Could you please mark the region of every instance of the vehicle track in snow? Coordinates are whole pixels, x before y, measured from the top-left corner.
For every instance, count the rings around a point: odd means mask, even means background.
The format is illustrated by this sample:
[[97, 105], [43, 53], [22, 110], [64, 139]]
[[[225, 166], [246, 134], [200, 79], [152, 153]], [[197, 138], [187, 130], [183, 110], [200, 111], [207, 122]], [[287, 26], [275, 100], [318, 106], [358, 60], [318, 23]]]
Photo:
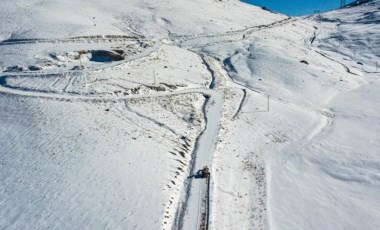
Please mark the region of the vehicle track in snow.
[[343, 63], [336, 60], [332, 58], [328, 55], [327, 54], [320, 51], [313, 50], [315, 51], [315, 52], [328, 59], [339, 64], [344, 67], [347, 73], [354, 75], [359, 75], [355, 73], [351, 71], [351, 70], [348, 66]]
[[200, 38], [222, 37], [238, 34], [247, 33], [247, 34], [251, 33], [252, 29], [254, 31], [258, 29], [271, 28], [277, 25], [280, 25], [284, 23], [289, 21], [291, 18], [292, 17], [287, 17], [287, 18], [277, 21], [267, 24], [254, 26], [248, 27], [241, 29], [228, 31], [221, 33], [212, 34], [196, 35], [171, 35], [171, 38], [174, 39], [179, 39], [184, 38], [184, 40], [188, 40]]
[[243, 95], [238, 108], [236, 112], [232, 118], [232, 120], [235, 120], [237, 117], [241, 112], [245, 102], [246, 102], [247, 96], [247, 91], [246, 89], [242, 89]]
[[126, 106], [127, 110], [131, 112], [144, 119], [148, 120], [152, 122], [160, 127], [161, 127], [167, 130], [177, 136], [179, 136], [179, 135], [174, 129], [163, 123], [158, 121], [159, 120], [154, 119], [139, 112], [132, 109], [126, 104]]
[[[66, 100], [70, 101], [72, 100], [95, 101], [121, 101], [126, 99], [143, 98], [147, 98], [164, 97], [173, 95], [177, 95], [193, 93], [197, 93], [210, 94], [211, 90], [204, 88], [192, 88], [175, 91], [156, 92], [148, 94], [140, 94], [130, 95], [116, 96], [112, 95], [100, 96], [84, 95], [73, 93], [57, 93], [38, 91], [31, 90], [9, 86], [4, 83], [4, 79], [0, 77], [0, 94], [17, 95], [27, 97], [32, 97], [57, 100]], [[216, 91], [221, 91], [224, 89], [219, 89]]]
[[[263, 30], [270, 29], [281, 26], [290, 22], [294, 19], [290, 17], [283, 19], [269, 24], [250, 27], [244, 29], [229, 31], [222, 33], [207, 35], [194, 35], [172, 36], [171, 38], [178, 46], [183, 47], [187, 47], [190, 49], [195, 49], [228, 43], [240, 41], [245, 39], [249, 35], [255, 32], [258, 32]], [[210, 40], [212, 41], [204, 43], [203, 39]]]
[[[339, 64], [344, 67], [347, 73], [354, 75], [359, 75], [355, 73], [351, 71], [351, 70], [348, 66], [343, 63], [336, 60], [332, 58], [327, 54], [321, 51], [313, 49], [313, 45], [316, 39], [317, 39], [318, 33], [318, 28], [314, 26], [314, 31], [312, 36], [308, 39], [309, 43], [308, 48], [313, 51], [326, 58], [334, 62]], [[305, 44], [307, 45], [306, 41]]]

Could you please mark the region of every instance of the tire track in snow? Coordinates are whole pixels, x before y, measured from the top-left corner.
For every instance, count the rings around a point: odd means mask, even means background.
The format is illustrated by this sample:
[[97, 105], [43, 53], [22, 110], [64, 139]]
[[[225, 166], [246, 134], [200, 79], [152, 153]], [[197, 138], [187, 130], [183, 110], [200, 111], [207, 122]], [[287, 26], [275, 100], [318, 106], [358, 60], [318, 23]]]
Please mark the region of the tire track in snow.
[[242, 89], [243, 95], [240, 103], [238, 108], [236, 112], [232, 118], [232, 120], [235, 120], [236, 118], [242, 110], [242, 106], [243, 107], [247, 97], [247, 91], [246, 89]]
[[77, 76], [78, 75], [73, 75], [75, 76], [70, 76], [70, 77], [66, 85], [63, 89], [63, 92], [69, 93], [68, 89], [72, 87], [76, 80]]
[[313, 50], [317, 53], [328, 59], [341, 65], [345, 68], [346, 72], [351, 73], [349, 74], [355, 75], [357, 76], [358, 74], [352, 72], [349, 67], [342, 63], [332, 58], [328, 55], [320, 51]]
[[[192, 38], [177, 41], [178, 46], [182, 47], [186, 46], [186, 42], [188, 43], [197, 39], [212, 38], [219, 38], [222, 40], [207, 43], [199, 45], [188, 45], [189, 48], [194, 49], [206, 47], [228, 43], [240, 41], [245, 39], [246, 37], [254, 32], [258, 32], [263, 30], [270, 29], [280, 26], [290, 22], [292, 18], [288, 17], [289, 18], [284, 19], [268, 24], [264, 25], [260, 25], [243, 29], [242, 30], [228, 31], [224, 33], [217, 34], [211, 35], [199, 35]], [[231, 36], [239, 36], [236, 38], [232, 39]], [[202, 44], [202, 41], [198, 42]], [[224, 38], [225, 36], [225, 39], [221, 39]], [[174, 39], [175, 41], [175, 36]]]
[[[137, 94], [133, 95], [113, 96], [87, 95], [83, 95], [75, 93], [58, 93], [42, 91], [37, 91], [32, 89], [16, 87], [6, 83], [6, 77], [4, 76], [0, 78], [0, 94], [18, 95], [19, 96], [40, 98], [58, 100], [65, 100], [69, 101], [73, 100], [92, 101], [102, 101], [100, 102], [111, 101], [115, 102], [118, 101], [123, 101], [127, 99], [151, 98], [172, 96], [186, 94], [198, 93], [207, 95], [213, 92], [207, 88], [191, 88], [175, 91], [166, 91], [149, 94]], [[218, 92], [223, 90], [226, 88], [222, 88], [213, 90]]]
[[241, 29], [228, 31], [221, 33], [212, 34], [198, 35], [172, 35], [171, 38], [174, 39], [179, 39], [183, 38], [189, 40], [200, 38], [201, 38], [222, 37], [227, 36], [244, 33], [250, 33], [252, 29], [253, 30], [267, 28], [272, 28], [273, 26], [280, 25], [284, 23], [289, 21], [291, 18], [292, 17], [287, 17], [287, 18], [277, 21], [267, 24], [248, 27]]
[[181, 136], [181, 135], [177, 133], [174, 129], [161, 122], [157, 121], [157, 120], [143, 114], [137, 111], [130, 108], [126, 102], [125, 104], [127, 110], [135, 114], [140, 117], [150, 121], [162, 128], [166, 129], [167, 130], [176, 136]]

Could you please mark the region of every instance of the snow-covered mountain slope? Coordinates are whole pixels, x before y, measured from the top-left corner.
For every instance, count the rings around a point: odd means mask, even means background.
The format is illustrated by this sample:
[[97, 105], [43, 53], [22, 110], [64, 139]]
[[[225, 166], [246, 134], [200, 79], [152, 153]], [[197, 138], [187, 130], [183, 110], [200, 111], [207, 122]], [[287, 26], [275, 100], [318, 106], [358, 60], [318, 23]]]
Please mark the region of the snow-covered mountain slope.
[[[216, 193], [218, 197], [214, 206], [214, 221], [227, 229], [242, 223], [247, 224], [242, 228], [249, 229], [253, 226], [264, 226], [275, 229], [376, 229], [379, 224], [379, 201], [378, 186], [380, 173], [379, 168], [379, 122], [378, 97], [375, 92], [379, 90], [379, 73], [375, 63], [379, 63], [378, 38], [380, 26], [376, 21], [380, 1], [371, 1], [366, 4], [305, 19], [299, 19], [281, 27], [253, 34], [251, 39], [232, 44], [231, 50], [208, 46], [207, 51], [218, 57], [226, 66], [234, 80], [259, 92], [246, 97], [241, 93], [232, 93], [236, 98], [244, 101], [243, 113], [239, 115], [239, 119], [226, 123], [221, 135], [225, 141], [218, 146], [214, 167], [219, 179], [216, 183]], [[351, 30], [338, 32], [347, 39], [341, 40], [341, 47], [334, 45], [335, 33], [343, 25]], [[266, 108], [266, 94], [270, 94], [272, 99], [269, 113], [262, 113]], [[349, 56], [341, 50], [356, 52], [357, 56]], [[339, 26], [334, 18], [339, 18], [341, 26]], [[358, 32], [364, 41], [358, 41]], [[226, 200], [235, 206], [225, 205]], [[368, 19], [362, 19], [367, 15], [373, 15]], [[231, 209], [235, 215], [230, 215]]]
[[[380, 43], [377, 35], [379, 34], [380, 10], [378, 1], [362, 1], [361, 4], [345, 8], [337, 12], [331, 12], [315, 16], [311, 18], [314, 21], [318, 22], [315, 34], [314, 45], [329, 53], [329, 52], [341, 54], [340, 58], [353, 67], [361, 69], [365, 72], [376, 72], [376, 62], [378, 62], [380, 50]], [[324, 30], [317, 29], [320, 24]], [[368, 63], [368, 66], [364, 66], [364, 63]]]
[[166, 0], [131, 0], [127, 1], [117, 0], [112, 2], [100, 1], [90, 1], [81, 0], [77, 1], [37, 0], [19, 0], [15, 1], [7, 0], [2, 3], [0, 11], [2, 19], [0, 23], [2, 30], [0, 34], [2, 39], [31, 38], [62, 38], [89, 35], [122, 34], [139, 35], [146, 37], [163, 38], [169, 33], [178, 34], [199, 34], [223, 32], [233, 29], [241, 29], [245, 27], [270, 23], [283, 16], [263, 13], [259, 8], [249, 7], [235, 0], [220, 1], [208, 0], [198, 0], [192, 1], [180, 0], [176, 1]]
[[[379, 66], [379, 0], [366, 1], [361, 4], [315, 16], [292, 18], [262, 10], [234, 0], [203, 0], [105, 1], [5, 0], [0, 8], [0, 198], [0, 229], [338, 229], [377, 229], [380, 224], [380, 156]], [[210, 167], [211, 177], [204, 179], [200, 171], [204, 165]]]

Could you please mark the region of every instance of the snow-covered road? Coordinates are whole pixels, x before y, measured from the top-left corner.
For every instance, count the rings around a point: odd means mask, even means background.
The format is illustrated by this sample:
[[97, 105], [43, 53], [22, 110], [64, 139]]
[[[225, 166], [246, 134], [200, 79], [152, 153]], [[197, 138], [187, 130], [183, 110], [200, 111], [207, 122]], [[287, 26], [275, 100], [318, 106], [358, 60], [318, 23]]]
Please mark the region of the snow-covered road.
[[201, 169], [205, 166], [211, 167], [212, 160], [218, 137], [220, 125], [221, 115], [223, 107], [223, 91], [213, 91], [205, 103], [204, 110], [206, 122], [206, 126], [204, 130], [198, 138], [194, 155], [192, 171], [192, 175], [188, 180], [187, 185], [187, 194], [184, 194], [184, 205], [177, 221], [178, 227], [182, 229], [196, 229], [205, 224], [206, 218], [206, 211], [204, 205], [204, 200], [207, 190], [207, 186], [206, 179], [195, 177]]

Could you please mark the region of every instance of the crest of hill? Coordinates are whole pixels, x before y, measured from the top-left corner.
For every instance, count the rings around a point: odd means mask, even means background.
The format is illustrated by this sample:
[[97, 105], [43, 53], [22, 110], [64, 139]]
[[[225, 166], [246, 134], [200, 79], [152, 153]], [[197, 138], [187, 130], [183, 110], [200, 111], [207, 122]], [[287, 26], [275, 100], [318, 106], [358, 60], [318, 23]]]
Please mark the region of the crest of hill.
[[354, 7], [357, 6], [362, 5], [368, 3], [374, 2], [374, 0], [359, 0], [355, 1], [346, 5], [344, 8]]
[[271, 23], [285, 17], [264, 11], [257, 7], [248, 5], [239, 1], [188, 0], [133, 0], [129, 1], [117, 0], [110, 2], [98, 0], [96, 1], [74, 0], [61, 1], [21, 0], [16, 2], [12, 0], [4, 0], [0, 9], [0, 40], [31, 38], [53, 38], [72, 37], [88, 35], [121, 34], [158, 38], [164, 38], [171, 34], [179, 35], [219, 33], [244, 28], [243, 26], [253, 26]]

